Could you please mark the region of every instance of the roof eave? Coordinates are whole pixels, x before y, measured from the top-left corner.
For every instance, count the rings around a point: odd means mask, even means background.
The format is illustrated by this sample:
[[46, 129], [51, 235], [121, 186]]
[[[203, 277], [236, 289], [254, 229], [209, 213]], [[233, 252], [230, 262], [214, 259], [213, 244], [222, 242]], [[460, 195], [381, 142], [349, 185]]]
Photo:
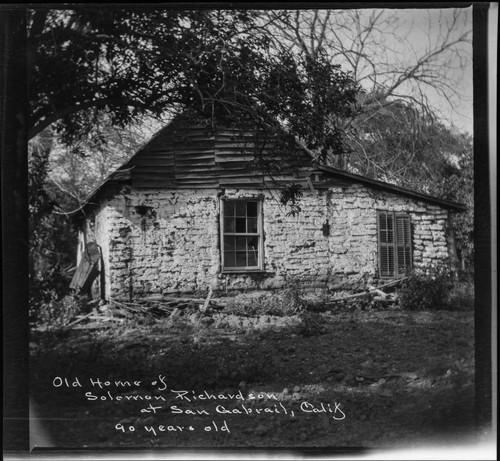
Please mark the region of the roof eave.
[[438, 205], [451, 211], [459, 212], [463, 212], [467, 210], [466, 204], [450, 201], [438, 198], [424, 193], [418, 192], [378, 180], [373, 179], [328, 166], [318, 166], [318, 170], [330, 175], [344, 178], [354, 182], [364, 184], [373, 188], [380, 189], [397, 194], [404, 195], [419, 200]]

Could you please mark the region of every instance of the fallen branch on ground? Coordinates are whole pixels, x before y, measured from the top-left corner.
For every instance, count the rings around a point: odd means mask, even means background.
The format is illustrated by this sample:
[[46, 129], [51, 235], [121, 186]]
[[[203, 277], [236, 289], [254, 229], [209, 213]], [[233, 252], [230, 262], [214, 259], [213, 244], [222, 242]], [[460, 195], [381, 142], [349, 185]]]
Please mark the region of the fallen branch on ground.
[[409, 277], [405, 277], [400, 279], [386, 283], [377, 287], [370, 285], [368, 285], [365, 291], [341, 297], [337, 298], [333, 298], [326, 304], [332, 307], [336, 307], [340, 304], [349, 304], [357, 300], [363, 300], [363, 298], [367, 298], [373, 308], [376, 304], [392, 305], [397, 303], [397, 294], [391, 293], [386, 293], [381, 289], [385, 288], [394, 287], [398, 286]]

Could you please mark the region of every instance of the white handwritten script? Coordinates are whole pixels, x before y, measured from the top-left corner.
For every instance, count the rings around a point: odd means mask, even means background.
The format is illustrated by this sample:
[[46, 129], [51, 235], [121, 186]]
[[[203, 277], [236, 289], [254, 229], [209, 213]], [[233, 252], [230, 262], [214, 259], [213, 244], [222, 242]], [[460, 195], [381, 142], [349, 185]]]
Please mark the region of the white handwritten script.
[[[151, 435], [158, 435], [164, 432], [191, 432], [196, 430], [232, 433], [227, 420], [222, 418], [246, 417], [250, 416], [259, 418], [268, 415], [278, 415], [288, 418], [295, 418], [302, 414], [307, 415], [325, 415], [333, 421], [342, 421], [347, 417], [339, 402], [323, 402], [296, 392], [289, 392], [286, 388], [280, 392], [261, 391], [251, 390], [219, 391], [175, 389], [169, 386], [165, 376], [160, 374], [154, 379], [149, 381], [133, 380], [103, 380], [99, 377], [83, 379], [76, 377], [69, 378], [57, 376], [52, 381], [53, 388], [73, 388], [82, 392], [84, 400], [92, 405], [100, 403], [119, 403], [136, 402], [140, 408], [134, 408], [138, 416], [145, 417], [151, 415], [163, 417], [169, 421], [161, 424], [136, 424], [134, 418], [114, 424], [114, 430], [123, 433], [133, 433], [137, 431], [145, 431]], [[198, 421], [200, 417], [208, 419], [200, 424], [172, 424], [173, 416], [193, 417]]]

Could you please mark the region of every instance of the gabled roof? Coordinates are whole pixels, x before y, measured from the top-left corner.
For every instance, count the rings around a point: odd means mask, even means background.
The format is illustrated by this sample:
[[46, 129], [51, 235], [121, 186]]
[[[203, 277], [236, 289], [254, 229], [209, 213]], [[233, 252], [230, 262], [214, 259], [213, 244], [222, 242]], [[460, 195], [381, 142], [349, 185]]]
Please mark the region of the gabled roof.
[[[237, 128], [209, 127], [192, 119], [177, 117], [159, 132], [126, 162], [107, 177], [100, 186], [90, 193], [85, 202], [84, 207], [99, 199], [100, 194], [109, 184], [129, 182], [134, 188], [173, 188], [178, 189], [240, 187], [262, 187], [269, 176], [256, 166], [256, 158], [261, 158], [264, 162], [271, 158], [268, 154], [272, 149], [277, 138], [269, 135], [256, 137], [254, 132]], [[280, 159], [273, 156], [273, 162], [280, 167], [280, 175], [295, 174], [305, 176], [309, 174], [312, 157], [306, 150], [298, 146], [288, 157]]]
[[104, 182], [90, 194], [82, 208], [99, 203], [101, 193], [111, 184], [130, 184], [135, 188], [157, 188], [180, 189], [207, 188], [258, 188], [290, 181], [307, 184], [311, 184], [309, 178], [315, 173], [323, 177], [322, 181], [313, 184], [315, 188], [327, 185], [329, 178], [340, 183], [359, 183], [371, 188], [378, 189], [434, 204], [453, 211], [463, 211], [467, 208], [463, 204], [440, 199], [429, 195], [327, 166], [318, 166], [314, 161], [312, 153], [302, 146], [297, 145], [296, 151], [286, 158], [274, 159], [282, 166], [279, 176], [270, 176], [254, 165], [255, 157], [270, 151], [275, 141], [273, 137], [257, 140], [254, 133], [235, 128], [216, 127], [212, 129], [190, 119], [187, 124], [185, 118], [178, 118], [171, 122], [158, 133], [124, 164], [108, 176]]

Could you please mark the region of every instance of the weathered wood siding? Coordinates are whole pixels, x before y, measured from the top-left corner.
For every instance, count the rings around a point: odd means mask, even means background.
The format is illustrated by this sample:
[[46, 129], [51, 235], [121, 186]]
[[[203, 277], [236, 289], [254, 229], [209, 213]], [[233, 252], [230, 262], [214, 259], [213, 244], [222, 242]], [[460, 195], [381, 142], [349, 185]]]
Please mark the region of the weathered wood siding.
[[[214, 187], [250, 187], [263, 186], [265, 180], [272, 180], [256, 167], [253, 160], [262, 152], [265, 157], [273, 147], [274, 140], [269, 138], [256, 137], [251, 133], [236, 129], [216, 128], [212, 130], [202, 126], [183, 126], [173, 123], [160, 131], [158, 135], [138, 152], [121, 170], [130, 170], [132, 185], [137, 188], [149, 188], [153, 187], [183, 189]], [[273, 176], [274, 180], [290, 182], [290, 178], [296, 178], [297, 182], [306, 182], [305, 177], [310, 174], [311, 167], [298, 167], [283, 159], [278, 159], [277, 163], [283, 168], [278, 174], [287, 176], [282, 178]], [[307, 165], [312, 159], [304, 152], [297, 151], [297, 155], [303, 157], [303, 164]]]

